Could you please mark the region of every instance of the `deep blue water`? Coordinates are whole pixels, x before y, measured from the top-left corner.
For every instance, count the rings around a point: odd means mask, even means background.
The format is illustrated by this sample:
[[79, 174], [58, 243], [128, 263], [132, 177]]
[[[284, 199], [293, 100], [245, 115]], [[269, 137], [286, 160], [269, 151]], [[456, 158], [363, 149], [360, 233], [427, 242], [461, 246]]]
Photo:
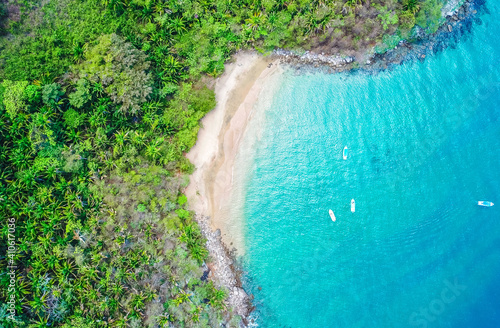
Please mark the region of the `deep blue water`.
[[[468, 39], [421, 62], [409, 63], [375, 75], [359, 73], [334, 74], [286, 72], [265, 115], [260, 138], [253, 149], [254, 157], [245, 174], [249, 179], [245, 186], [244, 211], [246, 253], [242, 262], [248, 272], [245, 288], [255, 296], [257, 322], [264, 327], [500, 327], [500, 121], [500, 23], [497, 3], [491, 2], [487, 4], [491, 14], [480, 16], [483, 24], [474, 26], [473, 33]], [[492, 209], [477, 206], [477, 200], [488, 200], [498, 203]], [[342, 160], [342, 148], [347, 145], [350, 149], [348, 160]], [[337, 222], [330, 221], [328, 209], [335, 211]], [[350, 201], [354, 197], [357, 211], [351, 214]]]

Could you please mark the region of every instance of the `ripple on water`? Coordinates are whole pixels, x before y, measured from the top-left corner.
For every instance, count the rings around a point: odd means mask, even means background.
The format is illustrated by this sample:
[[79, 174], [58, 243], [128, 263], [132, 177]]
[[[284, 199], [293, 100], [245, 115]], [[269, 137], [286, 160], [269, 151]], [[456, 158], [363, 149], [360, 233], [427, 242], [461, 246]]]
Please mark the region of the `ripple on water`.
[[[457, 280], [470, 287], [431, 322], [434, 327], [473, 327], [478, 319], [483, 327], [493, 327], [500, 319], [499, 311], [488, 306], [500, 291], [500, 222], [497, 208], [485, 209], [476, 207], [476, 200], [500, 198], [500, 182], [498, 172], [500, 165], [500, 128], [497, 121], [500, 114], [500, 67], [491, 60], [500, 57], [500, 44], [493, 42], [480, 46], [500, 33], [500, 20], [485, 15], [482, 26], [475, 27], [474, 37], [421, 63], [403, 65], [391, 71], [375, 75], [357, 74], [305, 74], [285, 73], [281, 86], [265, 115], [252, 162], [252, 178], [245, 187], [244, 206], [247, 251], [243, 259], [244, 267], [249, 270], [245, 286], [255, 296], [256, 318], [262, 327], [409, 327], [411, 315], [432, 304], [449, 281]], [[347, 144], [350, 150], [349, 160], [342, 160], [342, 149]], [[334, 209], [337, 220], [334, 224], [328, 216], [328, 208]], [[350, 201], [356, 199], [356, 213], [350, 213]]]

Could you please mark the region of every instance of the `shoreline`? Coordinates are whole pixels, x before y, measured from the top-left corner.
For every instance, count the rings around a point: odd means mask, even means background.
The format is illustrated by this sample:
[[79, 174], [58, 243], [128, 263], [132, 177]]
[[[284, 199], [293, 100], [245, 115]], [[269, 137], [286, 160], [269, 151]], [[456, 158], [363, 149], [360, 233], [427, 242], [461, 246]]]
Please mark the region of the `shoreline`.
[[[219, 228], [215, 232], [210, 225], [210, 218], [203, 215], [196, 215], [195, 218], [206, 241], [206, 246], [210, 253], [211, 261], [207, 264], [208, 276], [215, 284], [219, 288], [226, 288], [229, 294], [227, 301], [229, 309], [234, 311], [237, 315], [241, 316], [243, 324], [247, 323], [249, 314], [253, 311], [253, 307], [251, 303], [251, 297], [243, 290], [240, 275], [240, 271], [235, 263], [233, 254], [228, 250], [226, 246], [222, 241]], [[230, 319], [230, 315], [226, 320]]]
[[253, 51], [241, 51], [233, 56], [233, 61], [226, 64], [224, 73], [215, 81], [216, 107], [203, 118], [196, 144], [185, 156], [195, 165], [195, 171], [190, 177], [190, 183], [184, 191], [189, 200], [189, 209], [196, 213], [196, 219], [205, 238], [211, 259], [207, 265], [211, 273], [210, 277], [218, 287], [224, 287], [229, 291], [228, 306], [242, 317], [245, 326], [253, 309], [251, 299], [242, 288], [241, 279], [241, 271], [236, 262], [236, 255], [244, 255], [243, 236], [233, 234], [243, 234], [243, 226], [236, 226], [230, 215], [231, 200], [235, 193], [233, 189], [233, 169], [242, 138], [252, 117], [252, 110], [262, 90], [263, 84], [281, 66], [298, 70], [313, 68], [322, 68], [331, 73], [346, 71], [359, 71], [372, 74], [409, 62], [422, 61], [429, 55], [435, 54], [459, 42], [469, 34], [473, 23], [477, 22], [479, 13], [483, 12], [484, 3], [479, 0], [467, 0], [452, 12], [446, 13], [445, 21], [434, 34], [428, 35], [420, 34], [411, 42], [403, 40], [394, 48], [382, 54], [373, 54], [362, 64], [353, 58], [307, 52], [303, 55], [278, 49], [269, 56], [265, 57]]
[[472, 28], [472, 24], [476, 23], [481, 24], [478, 16], [486, 10], [484, 0], [465, 0], [463, 4], [451, 11], [447, 11], [443, 12], [444, 21], [434, 34], [426, 34], [422, 29], [418, 29], [415, 39], [411, 40], [402, 40], [393, 48], [381, 54], [377, 53], [368, 56], [361, 62], [350, 56], [342, 56], [338, 54], [318, 54], [313, 51], [308, 51], [301, 55], [293, 51], [278, 49], [273, 52], [273, 56], [276, 56], [281, 59], [281, 63], [286, 64], [299, 70], [302, 68], [323, 68], [329, 73], [352, 71], [360, 71], [373, 74], [408, 62], [423, 61], [429, 55], [435, 54], [449, 47], [452, 47], [470, 34]]
[[252, 114], [253, 108], [258, 99], [262, 86], [270, 75], [276, 71], [277, 65], [277, 58], [271, 57], [265, 57], [255, 52], [244, 51], [236, 54], [233, 62], [226, 65], [225, 73], [215, 82], [216, 107], [202, 119], [202, 127], [199, 132], [197, 142], [186, 156], [196, 167], [195, 171], [190, 177], [190, 183], [184, 191], [189, 200], [189, 209], [200, 215], [209, 216], [212, 229], [220, 229], [223, 242], [230, 248], [243, 252], [243, 245], [241, 236], [233, 236], [227, 233], [239, 230], [233, 227], [237, 222], [228, 222], [230, 211], [230, 202], [233, 195], [233, 168], [239, 146]]
[[255, 52], [243, 51], [236, 54], [233, 61], [225, 65], [225, 73], [215, 81], [216, 107], [202, 119], [197, 144], [185, 155], [195, 166], [195, 170], [190, 177], [190, 182], [184, 191], [188, 199], [189, 209], [196, 213], [195, 218], [205, 239], [210, 258], [207, 264], [210, 279], [218, 286], [228, 290], [228, 308], [234, 310], [235, 314], [241, 316], [243, 325], [245, 325], [252, 310], [251, 297], [242, 289], [241, 272], [236, 262], [236, 251], [240, 256], [243, 252], [243, 229], [239, 220], [230, 220], [231, 200], [234, 195], [233, 184], [233, 169], [241, 141], [253, 113], [253, 108], [258, 99], [263, 83], [276, 71], [278, 59], [274, 57], [265, 57]]

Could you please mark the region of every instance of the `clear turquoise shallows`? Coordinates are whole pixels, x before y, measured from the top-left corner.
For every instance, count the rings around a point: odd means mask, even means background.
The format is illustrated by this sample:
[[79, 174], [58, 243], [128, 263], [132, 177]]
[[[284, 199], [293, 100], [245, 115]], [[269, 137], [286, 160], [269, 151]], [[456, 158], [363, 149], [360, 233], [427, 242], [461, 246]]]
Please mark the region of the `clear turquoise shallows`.
[[[251, 176], [244, 188], [245, 253], [242, 264], [249, 273], [244, 287], [255, 296], [255, 319], [260, 327], [314, 328], [319, 327], [500, 327], [500, 38], [499, 4], [495, 1], [487, 4], [490, 14], [481, 16], [482, 24], [474, 25], [472, 34], [465, 40], [421, 62], [408, 63], [391, 70], [372, 75], [361, 73], [332, 74], [285, 72], [265, 117], [261, 138], [253, 149], [254, 157], [245, 175]], [[488, 200], [499, 204], [489, 208], [477, 206], [477, 200]], [[342, 160], [343, 146], [349, 146], [348, 160]], [[356, 212], [351, 214], [350, 199], [356, 200]], [[333, 223], [328, 214], [330, 208], [338, 220]]]

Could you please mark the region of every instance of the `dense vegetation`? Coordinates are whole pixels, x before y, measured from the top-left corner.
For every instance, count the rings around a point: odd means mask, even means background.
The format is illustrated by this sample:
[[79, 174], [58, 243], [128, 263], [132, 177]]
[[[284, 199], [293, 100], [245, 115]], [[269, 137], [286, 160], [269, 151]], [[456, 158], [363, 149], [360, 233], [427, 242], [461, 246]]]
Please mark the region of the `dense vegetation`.
[[[217, 327], [223, 321], [234, 327], [237, 319], [225, 305], [226, 293], [204, 279], [202, 265], [208, 255], [198, 228], [186, 206], [187, 199], [181, 192], [193, 167], [183, 155], [195, 143], [201, 117], [215, 106], [215, 95], [206, 85], [207, 76], [218, 76], [223, 70], [223, 65], [236, 50], [249, 46], [264, 51], [278, 47], [327, 49], [331, 52], [355, 53], [377, 45], [382, 46], [411, 35], [416, 23], [432, 32], [439, 24], [441, 3], [437, 0], [372, 1], [270, 0], [102, 0], [25, 1], [5, 1], [0, 8], [0, 99], [0, 232], [0, 326], [11, 327]], [[15, 289], [16, 324], [10, 320], [7, 301], [11, 295], [8, 264], [16, 264]], [[7, 250], [13, 235], [17, 249], [13, 254]]]

